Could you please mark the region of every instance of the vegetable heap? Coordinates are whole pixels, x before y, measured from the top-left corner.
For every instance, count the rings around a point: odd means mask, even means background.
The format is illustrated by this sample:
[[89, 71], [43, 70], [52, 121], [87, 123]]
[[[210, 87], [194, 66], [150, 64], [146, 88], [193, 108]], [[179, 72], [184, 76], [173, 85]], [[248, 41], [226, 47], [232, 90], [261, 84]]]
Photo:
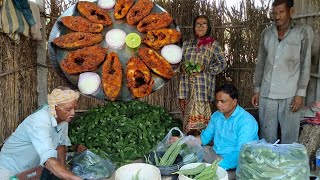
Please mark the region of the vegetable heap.
[[203, 180], [208, 179], [213, 180], [217, 180], [219, 179], [217, 173], [218, 164], [219, 164], [222, 159], [220, 158], [211, 163], [213, 164], [212, 165], [207, 166], [203, 163], [194, 168], [190, 169], [180, 169], [179, 171], [172, 173], [175, 174], [182, 174], [192, 179], [199, 180]]
[[152, 149], [157, 143], [163, 139], [166, 134], [172, 127], [179, 126], [178, 122], [172, 119], [163, 107], [153, 106], [140, 101], [131, 101], [129, 102], [110, 102], [103, 107], [97, 107], [82, 115], [76, 118], [74, 123], [70, 124], [69, 136], [73, 144], [84, 144], [93, 152], [104, 158], [108, 158], [118, 165], [128, 164], [137, 159], [142, 157]]
[[255, 142], [243, 145], [240, 155], [239, 165], [237, 172], [237, 179], [241, 180], [254, 179], [309, 179], [309, 169], [308, 158], [306, 149], [303, 145], [295, 143], [291, 144], [286, 144], [274, 145], [266, 143], [259, 143], [259, 140], [257, 144]]

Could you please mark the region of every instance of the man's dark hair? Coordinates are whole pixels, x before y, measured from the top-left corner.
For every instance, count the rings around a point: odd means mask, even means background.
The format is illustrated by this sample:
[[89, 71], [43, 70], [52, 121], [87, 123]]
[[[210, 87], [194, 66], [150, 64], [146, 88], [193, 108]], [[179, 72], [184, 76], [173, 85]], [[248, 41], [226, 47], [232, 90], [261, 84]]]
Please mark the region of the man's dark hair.
[[294, 5], [294, 0], [274, 0], [274, 3], [273, 1], [272, 6], [277, 6], [282, 4], [286, 4], [286, 5], [289, 9], [293, 7]]
[[200, 15], [196, 17], [193, 22], [193, 32], [196, 37], [195, 27], [196, 25], [196, 20], [200, 18], [203, 18], [207, 20], [207, 27], [208, 27], [206, 32], [204, 36], [210, 36], [211, 32], [211, 28], [212, 30], [211, 25], [209, 18], [205, 15]]
[[221, 91], [227, 94], [233, 99], [238, 99], [238, 91], [236, 87], [232, 84], [225, 84], [217, 88], [215, 93], [217, 94], [217, 93]]

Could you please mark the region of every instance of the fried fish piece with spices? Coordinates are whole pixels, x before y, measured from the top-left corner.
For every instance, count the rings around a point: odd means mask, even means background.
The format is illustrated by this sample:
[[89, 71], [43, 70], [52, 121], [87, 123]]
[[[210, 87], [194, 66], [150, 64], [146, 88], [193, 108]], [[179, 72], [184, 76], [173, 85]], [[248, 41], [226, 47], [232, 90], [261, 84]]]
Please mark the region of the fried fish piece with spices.
[[98, 33], [102, 31], [103, 30], [103, 26], [102, 24], [94, 23], [83, 17], [79, 16], [65, 16], [60, 18], [61, 21], [65, 26], [74, 31], [81, 32]]
[[103, 25], [107, 26], [112, 24], [112, 20], [108, 14], [108, 11], [99, 7], [99, 6], [92, 2], [85, 1], [81, 1], [77, 3], [77, 8], [81, 15], [85, 17], [91, 21], [95, 23], [103, 24]]
[[120, 19], [124, 18], [127, 14], [129, 10], [132, 6], [134, 4], [134, 0], [118, 0], [115, 5], [114, 11], [114, 15], [115, 19]]
[[110, 101], [114, 101], [119, 96], [121, 88], [122, 82], [122, 65], [117, 54], [114, 52], [112, 52], [108, 54], [106, 59], [102, 66], [102, 84], [104, 92], [107, 97]]
[[126, 75], [127, 79], [127, 85], [135, 97], [140, 98], [148, 95], [152, 92], [152, 88], [154, 84], [154, 82], [151, 76], [151, 72], [150, 71], [143, 61], [137, 57], [131, 57], [127, 63]]
[[150, 47], [157, 50], [161, 48], [166, 45], [173, 44], [179, 42], [179, 41], [181, 37], [181, 33], [178, 31], [174, 29], [170, 29], [166, 28], [163, 29], [148, 31], [144, 39], [142, 41]]
[[169, 63], [159, 54], [154, 50], [149, 48], [145, 48], [139, 48], [138, 52], [139, 56], [142, 60], [152, 71], [161, 76], [167, 79], [169, 79], [174, 75], [174, 71]]
[[71, 52], [60, 62], [60, 66], [63, 71], [69, 74], [76, 74], [89, 71], [95, 71], [104, 60], [108, 49], [107, 48], [103, 48], [99, 46], [91, 46], [89, 47], [88, 47]]
[[143, 33], [149, 31], [155, 30], [167, 27], [173, 22], [173, 18], [172, 17], [169, 13], [165, 12], [161, 13], [154, 13], [147, 16], [143, 19], [141, 20], [137, 26], [138, 31]]
[[81, 48], [94, 45], [102, 41], [102, 34], [97, 34], [81, 32], [73, 32], [61, 36], [54, 39], [53, 42], [56, 45], [62, 48], [70, 49]]
[[136, 24], [140, 21], [150, 13], [154, 6], [153, 2], [152, 2], [149, 0], [138, 0], [132, 7], [129, 11], [126, 16], [127, 22], [128, 24], [132, 25]]

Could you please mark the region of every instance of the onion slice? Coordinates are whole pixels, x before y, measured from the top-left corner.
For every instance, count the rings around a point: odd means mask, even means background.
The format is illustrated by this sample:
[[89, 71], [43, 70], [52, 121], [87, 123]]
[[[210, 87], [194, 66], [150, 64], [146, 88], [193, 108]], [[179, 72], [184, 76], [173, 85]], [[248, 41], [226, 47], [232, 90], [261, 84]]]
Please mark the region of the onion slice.
[[163, 47], [161, 51], [161, 55], [171, 64], [176, 64], [180, 62], [182, 58], [182, 50], [179, 46], [174, 44], [169, 44], [171, 45], [167, 45]]
[[80, 92], [84, 94], [89, 95], [93, 94], [99, 89], [101, 82], [100, 76], [96, 73], [92, 72], [84, 72], [86, 73], [81, 73], [79, 76], [78, 87]]
[[104, 9], [112, 9], [115, 5], [116, 4], [115, 0], [99, 0], [98, 2], [98, 6]]
[[120, 48], [121, 47], [125, 44], [125, 40], [126, 34], [123, 30], [119, 29], [113, 29], [109, 31], [108, 31], [105, 37], [105, 39], [109, 47], [116, 49]]

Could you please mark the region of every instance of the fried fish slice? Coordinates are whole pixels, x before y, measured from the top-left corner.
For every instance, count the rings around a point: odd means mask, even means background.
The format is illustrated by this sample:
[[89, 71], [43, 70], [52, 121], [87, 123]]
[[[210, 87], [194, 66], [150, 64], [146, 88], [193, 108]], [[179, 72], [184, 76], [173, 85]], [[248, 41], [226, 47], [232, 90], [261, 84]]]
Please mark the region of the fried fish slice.
[[95, 23], [97, 23], [102, 24], [107, 26], [112, 24], [112, 20], [108, 14], [108, 11], [99, 7], [95, 3], [91, 2], [84, 1], [80, 1], [77, 5], [77, 8], [81, 15], [85, 17], [91, 21]]
[[174, 74], [174, 72], [170, 64], [160, 55], [154, 50], [149, 48], [139, 48], [138, 52], [139, 56], [143, 61], [152, 71], [161, 76], [167, 79], [170, 79]]
[[134, 0], [118, 0], [116, 3], [114, 10], [114, 15], [115, 19], [120, 19], [124, 18], [127, 14], [129, 10], [132, 6], [134, 2]]
[[61, 36], [54, 39], [53, 42], [56, 45], [62, 48], [72, 49], [75, 48], [81, 48], [93, 45], [99, 43], [101, 40], [102, 42], [102, 34], [96, 34], [81, 32], [73, 32]]
[[166, 45], [171, 44], [177, 43], [180, 39], [181, 37], [181, 33], [178, 31], [174, 29], [171, 29], [165, 28], [163, 29], [162, 29], [150, 31], [147, 32], [146, 36], [143, 41], [146, 44], [150, 47], [157, 50], [161, 48]]
[[173, 22], [173, 18], [172, 17], [169, 13], [165, 12], [161, 13], [154, 13], [147, 16], [143, 19], [141, 20], [137, 26], [138, 31], [143, 33], [148, 31], [155, 30], [167, 27]]
[[85, 48], [74, 51], [68, 54], [67, 57], [60, 62], [60, 66], [64, 72], [68, 73], [69, 74], [76, 74], [89, 71], [93, 71], [97, 69], [99, 66], [104, 60], [108, 49], [107, 48], [103, 48], [99, 46], [91, 46]]
[[81, 32], [98, 33], [102, 31], [103, 30], [103, 26], [102, 24], [94, 23], [85, 18], [84, 18], [80, 16], [65, 16], [60, 18], [61, 21], [65, 26], [74, 31]]
[[121, 88], [122, 82], [122, 66], [118, 56], [115, 52], [112, 52], [108, 54], [106, 59], [102, 66], [102, 84], [105, 95], [107, 96], [110, 101], [114, 101], [119, 96]]
[[154, 4], [149, 0], [138, 0], [132, 7], [127, 14], [126, 19], [128, 24], [132, 25], [136, 24], [150, 13], [153, 8]]
[[152, 78], [151, 77], [151, 73], [150, 71], [143, 61], [142, 61], [137, 57], [131, 57], [127, 63], [127, 68], [126, 72], [127, 80], [127, 85], [131, 91], [134, 96], [140, 98], [148, 95], [152, 92], [152, 88], [154, 84], [154, 82]]

